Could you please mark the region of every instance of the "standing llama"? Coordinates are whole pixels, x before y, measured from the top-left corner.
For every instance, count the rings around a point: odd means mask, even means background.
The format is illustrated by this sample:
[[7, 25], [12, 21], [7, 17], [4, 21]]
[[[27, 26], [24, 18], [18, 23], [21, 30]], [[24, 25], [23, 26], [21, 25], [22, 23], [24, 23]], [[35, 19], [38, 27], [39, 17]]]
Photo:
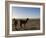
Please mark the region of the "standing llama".
[[14, 17], [13, 21], [13, 25], [14, 25], [16, 30], [17, 30], [16, 25], [17, 27], [18, 22]]
[[18, 22], [17, 21], [14, 17], [13, 22], [13, 23], [15, 26], [16, 27]]
[[20, 20], [20, 26], [22, 29], [22, 25], [23, 23], [25, 28], [25, 25], [29, 19], [28, 18], [25, 20]]

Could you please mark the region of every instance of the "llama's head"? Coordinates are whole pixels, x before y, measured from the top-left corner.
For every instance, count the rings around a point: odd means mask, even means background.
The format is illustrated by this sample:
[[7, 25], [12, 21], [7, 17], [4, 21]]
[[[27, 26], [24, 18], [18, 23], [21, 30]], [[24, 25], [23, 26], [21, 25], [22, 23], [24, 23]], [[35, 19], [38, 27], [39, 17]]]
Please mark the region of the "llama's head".
[[15, 18], [12, 20], [15, 21]]

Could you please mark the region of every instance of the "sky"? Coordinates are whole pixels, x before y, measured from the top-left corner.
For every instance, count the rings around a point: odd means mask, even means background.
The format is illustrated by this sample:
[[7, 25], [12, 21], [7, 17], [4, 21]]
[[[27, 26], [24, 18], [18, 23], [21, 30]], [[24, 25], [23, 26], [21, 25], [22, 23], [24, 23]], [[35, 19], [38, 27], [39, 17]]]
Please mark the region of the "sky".
[[32, 19], [36, 18], [40, 18], [40, 8], [28, 7], [12, 7], [12, 17], [15, 18], [34, 18]]

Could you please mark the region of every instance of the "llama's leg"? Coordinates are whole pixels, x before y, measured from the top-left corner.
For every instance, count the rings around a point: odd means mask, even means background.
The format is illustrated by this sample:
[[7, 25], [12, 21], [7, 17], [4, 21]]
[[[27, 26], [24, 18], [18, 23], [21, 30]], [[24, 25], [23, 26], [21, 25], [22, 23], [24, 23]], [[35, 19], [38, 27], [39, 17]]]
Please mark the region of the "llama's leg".
[[20, 27], [22, 28], [22, 23], [20, 23]]
[[17, 24], [15, 26], [16, 31], [18, 31]]
[[15, 24], [15, 30], [17, 25], [18, 24]]
[[17, 22], [14, 23], [16, 28], [17, 25]]
[[17, 22], [15, 22], [15, 30], [17, 27]]
[[25, 25], [24, 23], [24, 27], [25, 29]]
[[17, 25], [18, 24], [15, 24], [15, 28]]

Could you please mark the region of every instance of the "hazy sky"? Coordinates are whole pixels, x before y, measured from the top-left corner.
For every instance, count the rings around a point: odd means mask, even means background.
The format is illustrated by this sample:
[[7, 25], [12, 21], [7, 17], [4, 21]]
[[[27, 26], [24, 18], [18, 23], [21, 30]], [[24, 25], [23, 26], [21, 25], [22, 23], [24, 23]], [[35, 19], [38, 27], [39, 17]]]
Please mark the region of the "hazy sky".
[[12, 17], [15, 18], [13, 17], [18, 18], [40, 18], [40, 8], [36, 8], [28, 7], [12, 7]]

